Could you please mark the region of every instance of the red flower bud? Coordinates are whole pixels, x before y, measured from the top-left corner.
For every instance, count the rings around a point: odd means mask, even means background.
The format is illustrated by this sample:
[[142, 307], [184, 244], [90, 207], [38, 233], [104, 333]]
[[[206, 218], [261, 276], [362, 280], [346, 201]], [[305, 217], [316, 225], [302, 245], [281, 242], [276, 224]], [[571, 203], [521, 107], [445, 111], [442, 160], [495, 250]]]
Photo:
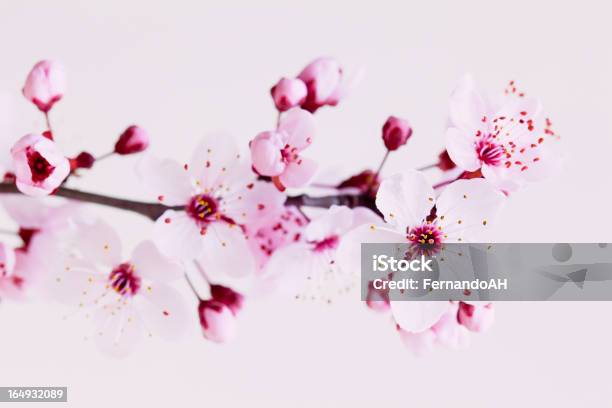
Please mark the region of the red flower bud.
[[223, 304], [227, 306], [232, 312], [235, 316], [241, 309], [244, 301], [244, 296], [228, 287], [216, 284], [210, 286], [211, 295], [214, 300]]
[[456, 165], [452, 160], [446, 150], [443, 150], [439, 155], [439, 161], [437, 165], [440, 170], [444, 171], [448, 171], [453, 169], [457, 166]]
[[82, 152], [74, 158], [70, 159], [70, 164], [71, 170], [80, 169], [78, 168], [88, 169], [92, 168], [96, 160], [93, 155], [87, 152]]
[[211, 341], [218, 343], [222, 343], [230, 341], [235, 337], [236, 331], [236, 319], [230, 308], [222, 303], [215, 300], [202, 300], [197, 308], [204, 337]]
[[142, 152], [149, 146], [149, 137], [146, 131], [142, 128], [138, 126], [132, 125], [123, 132], [119, 138], [115, 146], [115, 153], [122, 155], [127, 155]]
[[409, 123], [405, 120], [394, 116], [390, 116], [385, 123], [382, 130], [382, 137], [385, 145], [388, 150], [393, 151], [405, 144], [412, 135], [412, 129]]
[[292, 108], [300, 105], [305, 101], [307, 94], [307, 90], [306, 86], [302, 80], [298, 79], [282, 78], [276, 85], [272, 87], [271, 92], [276, 108], [281, 112], [283, 112]]

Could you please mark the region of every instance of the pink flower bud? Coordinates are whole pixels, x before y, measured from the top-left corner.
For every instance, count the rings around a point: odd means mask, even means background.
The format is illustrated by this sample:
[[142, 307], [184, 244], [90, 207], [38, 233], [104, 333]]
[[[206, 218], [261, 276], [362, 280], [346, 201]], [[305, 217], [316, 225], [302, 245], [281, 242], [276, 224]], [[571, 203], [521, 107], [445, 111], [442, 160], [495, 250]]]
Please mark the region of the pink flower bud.
[[13, 249], [0, 242], [0, 278], [7, 277], [11, 275], [13, 271], [15, 264], [15, 254]]
[[122, 155], [127, 155], [141, 152], [147, 149], [149, 142], [149, 137], [147, 132], [142, 128], [133, 124], [125, 130], [121, 135], [115, 145], [115, 153]]
[[16, 179], [16, 185], [19, 190], [26, 195], [37, 196], [49, 195], [57, 188], [58, 188], [68, 175], [70, 171], [70, 166], [69, 161], [61, 152], [55, 143], [47, 138], [40, 135], [33, 134], [29, 134], [18, 140], [11, 150]]
[[302, 108], [312, 113], [324, 105], [336, 105], [338, 101], [337, 93], [342, 84], [342, 70], [339, 64], [334, 58], [324, 57], [315, 60], [304, 68], [298, 76], [306, 85], [308, 93], [305, 101], [302, 105]]
[[70, 164], [71, 170], [80, 169], [78, 168], [88, 169], [92, 168], [96, 160], [94, 156], [87, 152], [82, 152], [74, 158], [70, 160]]
[[440, 170], [444, 171], [448, 171], [454, 169], [457, 165], [453, 162], [448, 153], [446, 149], [440, 153], [438, 157], [439, 159], [437, 166]]
[[383, 135], [382, 136], [386, 148], [390, 151], [394, 151], [406, 143], [412, 134], [412, 129], [407, 121], [394, 116], [390, 116], [385, 123], [382, 130]]
[[272, 87], [271, 92], [276, 108], [281, 112], [283, 112], [292, 108], [300, 105], [305, 101], [307, 94], [307, 90], [306, 86], [302, 80], [298, 79], [282, 78], [276, 85]]
[[492, 303], [484, 304], [471, 304], [460, 302], [457, 318], [460, 324], [464, 326], [469, 330], [475, 332], [483, 332], [490, 328], [494, 321], [495, 315]]
[[32, 69], [28, 75], [22, 91], [24, 96], [33, 103], [43, 112], [47, 113], [53, 106], [57, 102], [62, 98], [65, 91], [65, 78], [64, 71], [61, 65], [55, 62], [47, 60], [44, 60], [37, 63]]
[[204, 337], [209, 340], [218, 343], [224, 343], [230, 341], [235, 337], [236, 331], [236, 319], [230, 308], [219, 301], [213, 300], [201, 300], [198, 309], [200, 321], [202, 328]]
[[214, 300], [223, 304], [229, 308], [235, 316], [241, 309], [244, 301], [244, 296], [228, 287], [220, 285], [214, 284], [210, 286], [211, 295]]

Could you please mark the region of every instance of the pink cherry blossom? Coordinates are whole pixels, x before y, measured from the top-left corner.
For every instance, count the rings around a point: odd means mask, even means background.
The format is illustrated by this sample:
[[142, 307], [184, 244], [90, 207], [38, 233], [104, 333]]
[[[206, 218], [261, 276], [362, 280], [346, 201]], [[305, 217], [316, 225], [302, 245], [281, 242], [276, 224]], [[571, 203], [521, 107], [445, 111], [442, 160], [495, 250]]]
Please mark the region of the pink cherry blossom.
[[524, 97], [522, 93], [512, 93], [504, 98], [499, 106], [494, 105], [478, 92], [471, 77], [465, 77], [452, 94], [450, 104], [450, 117], [451, 125], [447, 131], [446, 148], [451, 159], [457, 166], [466, 171], [473, 172], [480, 171], [483, 177], [500, 189], [508, 192], [515, 191], [527, 182], [541, 180], [559, 167], [560, 160], [556, 144], [558, 138], [552, 130], [550, 121], [544, 117], [539, 100]]
[[63, 67], [55, 61], [44, 60], [37, 63], [32, 69], [28, 75], [23, 90], [23, 95], [34, 104], [43, 112], [47, 113], [53, 106], [57, 102], [62, 98], [65, 91], [65, 77]]
[[[266, 266], [264, 277], [275, 283], [278, 291], [291, 296], [311, 300], [322, 300], [329, 303], [338, 293], [344, 293], [353, 288], [356, 276], [353, 270], [342, 268], [337, 260], [337, 250], [345, 234], [357, 227], [364, 224], [372, 222], [378, 218], [373, 212], [364, 208], [349, 209], [343, 206], [332, 206], [329, 210], [311, 221], [304, 230], [304, 240], [292, 243], [276, 250]], [[292, 265], [291, 269], [286, 267]]]
[[287, 207], [274, 218], [248, 233], [250, 247], [256, 258], [258, 269], [262, 270], [270, 258], [276, 250], [292, 243], [304, 241], [304, 236], [303, 232], [309, 221], [294, 207]]
[[127, 155], [141, 152], [147, 149], [149, 142], [149, 135], [144, 129], [136, 125], [132, 125], [127, 128], [120, 136], [115, 145], [115, 153], [122, 155]]
[[228, 306], [215, 300], [201, 300], [198, 309], [203, 334], [205, 338], [216, 343], [225, 343], [235, 339], [237, 328], [236, 318], [234, 314]]
[[492, 303], [473, 303], [461, 302], [459, 306], [458, 321], [469, 330], [475, 332], [482, 332], [488, 330], [494, 322], [495, 316], [495, 311]]
[[385, 123], [382, 130], [382, 137], [386, 148], [390, 151], [394, 151], [403, 145], [407, 143], [408, 139], [412, 136], [412, 128], [409, 123], [405, 120], [394, 116], [390, 116]]
[[281, 112], [283, 112], [295, 107], [300, 106], [305, 100], [308, 92], [305, 84], [301, 79], [283, 78], [276, 84], [272, 87], [271, 92], [276, 108]]
[[299, 108], [294, 108], [286, 113], [281, 119], [277, 130], [259, 133], [250, 143], [251, 156], [254, 169], [261, 175], [272, 177], [282, 186], [292, 188], [302, 187], [309, 183], [318, 168], [313, 160], [301, 156], [301, 152], [312, 143], [315, 132], [314, 120], [311, 114]]
[[[344, 264], [350, 264], [349, 269], [359, 270], [359, 243], [365, 242], [404, 243], [409, 244], [415, 252], [430, 255], [436, 253], [444, 242], [466, 242], [479, 236], [490, 222], [496, 217], [505, 201], [504, 195], [482, 179], [459, 180], [449, 185], [436, 200], [435, 191], [421, 172], [409, 170], [386, 179], [381, 182], [376, 198], [376, 205], [384, 217], [385, 223], [373, 223], [357, 228], [346, 237], [345, 243], [339, 251]], [[396, 322], [406, 331], [417, 333], [432, 327], [449, 308], [444, 302], [425, 302], [391, 301], [391, 309]], [[434, 206], [436, 210], [434, 220], [428, 219]]]
[[386, 312], [390, 310], [390, 303], [389, 298], [388, 289], [376, 289], [373, 284], [373, 282], [369, 282], [369, 284], [366, 299], [366, 305], [372, 310], [376, 312]]
[[17, 141], [11, 150], [12, 159], [16, 177], [16, 183], [17, 187], [22, 193], [33, 196], [41, 196], [51, 194], [66, 178], [70, 171], [70, 166], [69, 161], [61, 152], [54, 142], [43, 136], [32, 134], [28, 134]]
[[150, 240], [141, 242], [127, 259], [123, 257], [121, 239], [113, 229], [101, 221], [90, 224], [80, 224], [78, 234], [64, 260], [62, 267], [52, 271], [49, 283], [49, 292], [58, 300], [76, 307], [93, 326], [91, 337], [100, 350], [111, 355], [121, 357], [126, 355], [136, 347], [139, 341], [146, 337], [158, 337], [169, 340], [176, 339], [185, 331], [188, 314], [181, 296], [169, 283], [182, 277], [182, 267], [164, 257]]
[[169, 209], [156, 221], [153, 234], [155, 243], [165, 255], [182, 260], [200, 259], [207, 271], [216, 271], [235, 276], [243, 276], [255, 271], [255, 261], [250, 251], [245, 235], [245, 229], [256, 226], [279, 213], [286, 198], [269, 183], [257, 181], [249, 163], [243, 160], [236, 145], [226, 136], [217, 135], [204, 140], [195, 151], [190, 164], [181, 165], [173, 160], [146, 159], [139, 165], [139, 172], [145, 183], [161, 203], [170, 206], [184, 206], [184, 209]]
[[15, 265], [15, 253], [13, 249], [0, 241], [0, 278], [8, 277], [12, 275]]

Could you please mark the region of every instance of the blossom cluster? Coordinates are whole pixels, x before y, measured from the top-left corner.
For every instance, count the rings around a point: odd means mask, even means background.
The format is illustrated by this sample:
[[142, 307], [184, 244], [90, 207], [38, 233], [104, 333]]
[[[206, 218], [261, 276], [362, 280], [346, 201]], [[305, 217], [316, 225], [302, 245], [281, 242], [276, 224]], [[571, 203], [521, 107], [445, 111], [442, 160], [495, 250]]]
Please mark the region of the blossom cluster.
[[[358, 284], [360, 242], [407, 243], [415, 254], [435, 254], [445, 243], [475, 241], [497, 217], [511, 195], [528, 183], [540, 180], [559, 169], [558, 139], [538, 100], [528, 98], [511, 82], [505, 93], [493, 102], [480, 92], [471, 78], [466, 76], [451, 94], [445, 146], [434, 164], [420, 170], [408, 168], [387, 177], [381, 171], [388, 155], [404, 147], [414, 135], [409, 120], [392, 115], [381, 125], [380, 141], [387, 151], [378, 170], [366, 169], [325, 188], [327, 195], [311, 194], [321, 186], [314, 182], [321, 165], [306, 150], [317, 142], [317, 110], [338, 105], [357, 85], [361, 75], [349, 76], [337, 60], [326, 57], [311, 62], [296, 76], [282, 77], [271, 89], [272, 102], [278, 113], [277, 123], [253, 136], [244, 150], [229, 136], [215, 134], [202, 140], [186, 163], [144, 154], [134, 170], [150, 200], [141, 202], [71, 189], [70, 178], [93, 171], [96, 163], [115, 155], [132, 155], [146, 151], [152, 139], [144, 128], [133, 124], [120, 133], [108, 153], [97, 155], [85, 150], [71, 158], [64, 153], [59, 132], [52, 128], [50, 113], [64, 96], [66, 80], [61, 64], [45, 60], [36, 64], [27, 77], [22, 94], [44, 115], [46, 128], [23, 136], [13, 143], [0, 186], [0, 202], [19, 229], [4, 231], [11, 239], [0, 240], [0, 298], [18, 300], [43, 292], [68, 305], [90, 323], [91, 337], [101, 350], [117, 356], [127, 355], [143, 337], [176, 338], [186, 330], [191, 316], [197, 316], [204, 338], [217, 344], [229, 341], [238, 333], [240, 313], [249, 298], [271, 293], [329, 303]], [[397, 330], [402, 341], [417, 354], [430, 350], [437, 344], [458, 348], [469, 342], [469, 333], [487, 330], [494, 320], [493, 304], [473, 302], [397, 302], [370, 286], [366, 306], [386, 316]], [[154, 222], [153, 232], [128, 253], [123, 251], [120, 236], [108, 222], [97, 218], [81, 202], [90, 202], [144, 215]], [[443, 180], [431, 186], [423, 171], [437, 168]], [[181, 295], [179, 285], [186, 282], [195, 297], [196, 307]]]

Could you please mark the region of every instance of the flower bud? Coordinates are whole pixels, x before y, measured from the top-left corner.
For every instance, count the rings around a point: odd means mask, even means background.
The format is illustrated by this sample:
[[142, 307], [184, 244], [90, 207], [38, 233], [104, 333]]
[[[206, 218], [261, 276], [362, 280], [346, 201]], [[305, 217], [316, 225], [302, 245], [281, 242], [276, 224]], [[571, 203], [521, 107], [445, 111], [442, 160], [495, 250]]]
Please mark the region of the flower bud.
[[13, 249], [0, 242], [0, 278], [7, 277], [11, 275], [13, 271], [15, 264], [15, 254]]
[[70, 171], [70, 165], [68, 160], [61, 152], [54, 142], [43, 136], [34, 134], [29, 134], [18, 140], [11, 150], [16, 179], [16, 185], [19, 190], [26, 195], [37, 196], [49, 195], [65, 180]]
[[321, 107], [327, 105], [335, 105], [338, 101], [336, 94], [342, 83], [342, 70], [339, 64], [334, 58], [324, 57], [315, 60], [306, 66], [298, 76], [305, 84], [308, 92], [302, 108], [312, 113]]
[[96, 160], [94, 156], [87, 152], [82, 152], [74, 158], [70, 160], [70, 164], [71, 170], [80, 169], [78, 168], [88, 169], [92, 168]]
[[22, 91], [24, 96], [33, 103], [43, 112], [47, 113], [53, 106], [57, 102], [62, 98], [65, 90], [65, 81], [64, 70], [58, 63], [48, 60], [44, 60], [37, 63], [32, 69], [28, 75]]
[[223, 304], [229, 308], [235, 316], [242, 308], [244, 299], [244, 296], [228, 287], [216, 284], [210, 285], [211, 296], [214, 300]]
[[484, 304], [471, 304], [460, 302], [459, 309], [457, 316], [458, 322], [469, 330], [475, 332], [483, 332], [490, 328], [494, 321], [495, 315], [492, 303]]
[[377, 175], [374, 171], [370, 170], [365, 170], [344, 180], [336, 187], [340, 189], [347, 188], [354, 188], [358, 189], [361, 193], [369, 193], [373, 196], [375, 196], [379, 186], [380, 182]]
[[115, 153], [122, 155], [127, 155], [141, 152], [147, 149], [149, 142], [149, 137], [147, 132], [142, 128], [133, 124], [125, 130], [121, 135], [115, 145]]
[[438, 156], [439, 160], [437, 164], [437, 166], [440, 170], [444, 171], [448, 171], [454, 169], [457, 165], [453, 162], [448, 153], [447, 150], [443, 150]]
[[219, 301], [213, 300], [202, 300], [199, 305], [198, 310], [201, 325], [204, 337], [209, 340], [218, 343], [224, 343], [230, 341], [235, 337], [236, 331], [236, 319], [230, 308]]
[[390, 116], [385, 123], [382, 130], [382, 137], [386, 148], [390, 151], [394, 151], [406, 143], [412, 134], [412, 129], [407, 121], [394, 116]]
[[276, 85], [272, 87], [271, 92], [276, 108], [281, 112], [283, 112], [292, 108], [300, 105], [305, 101], [307, 94], [307, 90], [306, 86], [302, 80], [298, 79], [282, 78]]

